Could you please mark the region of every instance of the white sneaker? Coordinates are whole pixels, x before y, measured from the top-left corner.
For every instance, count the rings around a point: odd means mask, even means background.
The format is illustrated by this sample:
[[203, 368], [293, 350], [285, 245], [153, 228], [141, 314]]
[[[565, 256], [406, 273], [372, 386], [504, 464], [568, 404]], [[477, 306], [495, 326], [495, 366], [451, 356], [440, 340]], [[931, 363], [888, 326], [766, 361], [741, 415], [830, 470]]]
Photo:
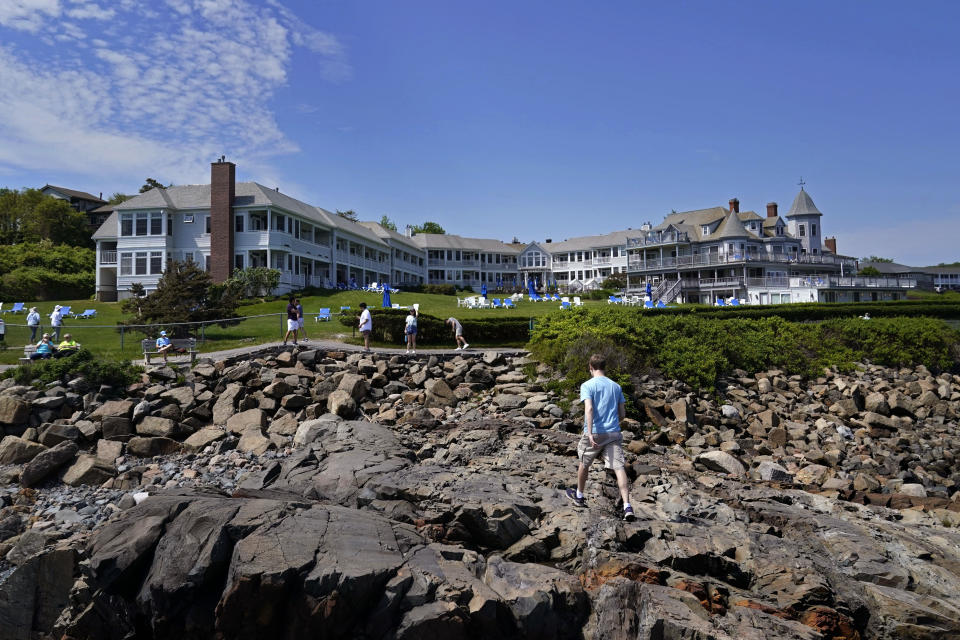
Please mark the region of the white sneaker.
[[405, 353], [408, 354], [410, 354], [410, 350], [408, 348]]
[[459, 346], [454, 349], [456, 350], [460, 350], [463, 348]]
[[469, 348], [469, 344], [464, 344], [462, 348], [463, 350], [467, 350], [465, 349]]

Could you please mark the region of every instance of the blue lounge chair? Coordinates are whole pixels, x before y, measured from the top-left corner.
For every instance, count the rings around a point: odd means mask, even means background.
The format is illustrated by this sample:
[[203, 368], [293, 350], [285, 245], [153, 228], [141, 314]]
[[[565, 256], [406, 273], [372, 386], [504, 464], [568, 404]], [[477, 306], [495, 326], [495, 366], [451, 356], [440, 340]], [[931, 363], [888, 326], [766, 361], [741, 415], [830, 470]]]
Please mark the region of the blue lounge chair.
[[731, 300], [731, 306], [740, 306], [740, 300], [736, 298], [735, 298]]
[[722, 298], [718, 298], [717, 297], [715, 306], [725, 306], [724, 300]]
[[661, 300], [657, 302], [656, 307], [657, 308], [665, 308], [667, 305]]
[[512, 309], [516, 308], [514, 304], [512, 299], [507, 298], [503, 300], [503, 304], [504, 308], [511, 309]]
[[330, 308], [321, 308], [317, 314], [316, 313], [315, 322], [324, 321], [331, 321], [331, 313]]
[[24, 307], [25, 303], [20, 302], [14, 304], [14, 306], [7, 310], [2, 311], [2, 313], [20, 313], [24, 311]]
[[96, 317], [96, 313], [97, 313], [95, 309], [87, 309], [82, 313], [78, 314], [74, 314], [74, 319], [81, 319], [92, 318]]
[[343, 315], [344, 311], [348, 311], [352, 308], [349, 306], [341, 306], [340, 309], [340, 314]]
[[608, 296], [608, 304], [612, 304], [611, 303], [615, 304], [617, 303], [617, 299], [616, 296], [612, 295]]
[[63, 317], [70, 317], [72, 307], [70, 306], [63, 306], [60, 310]]
[[561, 309], [570, 309], [571, 307], [571, 303], [569, 302], [561, 302]]
[[492, 307], [495, 308], [500, 308], [502, 307], [501, 300], [498, 298], [493, 298], [492, 301]]
[[646, 300], [644, 303], [644, 308], [650, 309], [654, 308], [654, 304], [652, 300]]

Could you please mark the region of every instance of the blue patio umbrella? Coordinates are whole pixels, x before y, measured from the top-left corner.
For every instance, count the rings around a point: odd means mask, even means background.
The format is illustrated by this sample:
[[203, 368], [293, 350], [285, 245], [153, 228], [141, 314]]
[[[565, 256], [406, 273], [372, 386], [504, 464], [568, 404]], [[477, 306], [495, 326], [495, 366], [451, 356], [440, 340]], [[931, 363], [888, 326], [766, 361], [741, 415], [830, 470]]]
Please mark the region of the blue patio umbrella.
[[648, 281], [646, 285], [646, 294], [647, 296], [652, 298], [652, 284]]
[[536, 294], [534, 281], [535, 280], [532, 279], [528, 280], [528, 287], [529, 293], [531, 298], [534, 299], [536, 298]]
[[385, 285], [383, 289], [383, 293], [382, 306], [384, 308], [391, 308], [390, 287]]
[[487, 296], [487, 288], [486, 283], [482, 283], [481, 288], [481, 295], [485, 297]]

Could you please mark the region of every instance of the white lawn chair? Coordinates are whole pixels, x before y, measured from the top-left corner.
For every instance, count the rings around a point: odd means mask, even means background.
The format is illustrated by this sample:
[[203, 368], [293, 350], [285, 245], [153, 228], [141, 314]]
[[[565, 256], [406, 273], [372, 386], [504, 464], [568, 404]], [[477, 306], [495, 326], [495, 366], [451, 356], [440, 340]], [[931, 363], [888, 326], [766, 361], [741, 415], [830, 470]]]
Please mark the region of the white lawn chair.
[[480, 297], [478, 303], [479, 308], [483, 309], [490, 308], [490, 303], [487, 299], [486, 297]]
[[573, 299], [573, 305], [578, 307], [583, 306], [583, 304], [580, 297], [576, 295]]
[[565, 296], [561, 297], [561, 302], [564, 303], [569, 303], [570, 301], [569, 297]]

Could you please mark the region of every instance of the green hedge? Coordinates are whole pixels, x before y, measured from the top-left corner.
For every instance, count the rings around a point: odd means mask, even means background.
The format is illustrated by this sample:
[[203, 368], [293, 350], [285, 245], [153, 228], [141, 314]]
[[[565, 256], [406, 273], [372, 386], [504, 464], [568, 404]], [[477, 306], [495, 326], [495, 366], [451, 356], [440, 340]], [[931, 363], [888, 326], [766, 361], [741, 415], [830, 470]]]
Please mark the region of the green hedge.
[[620, 375], [656, 368], [666, 377], [682, 380], [698, 388], [713, 389], [719, 377], [741, 368], [750, 374], [774, 368], [793, 374], [818, 375], [827, 365], [847, 369], [864, 360], [890, 366], [923, 364], [935, 371], [957, 368], [960, 334], [939, 320], [919, 317], [878, 318], [868, 321], [857, 318], [832, 319], [817, 323], [788, 321], [780, 317], [745, 318], [741, 317], [719, 318], [704, 314], [672, 315], [645, 314], [632, 309], [603, 307], [591, 309], [576, 309], [552, 314], [537, 320], [528, 348], [538, 359], [558, 367], [566, 373], [570, 384], [576, 384], [586, 378], [586, 361], [593, 352], [607, 354], [611, 375]]
[[730, 317], [753, 318], [778, 317], [793, 321], [813, 321], [840, 318], [856, 317], [868, 313], [873, 317], [923, 316], [945, 319], [960, 319], [960, 303], [948, 300], [939, 301], [927, 300], [904, 300], [900, 301], [848, 303], [799, 303], [772, 305], [744, 305], [733, 307], [716, 307], [708, 305], [691, 304], [655, 309], [643, 309], [639, 307], [626, 307], [633, 312], [654, 315], [679, 316], [693, 314], [703, 317], [732, 318]]
[[12, 377], [20, 384], [29, 384], [35, 380], [45, 384], [56, 382], [66, 382], [81, 375], [94, 388], [104, 385], [111, 386], [114, 392], [122, 392], [130, 384], [138, 380], [143, 369], [126, 361], [114, 361], [96, 357], [88, 350], [82, 349], [76, 353], [59, 359], [39, 360], [12, 368], [0, 373], [0, 379]]
[[31, 244], [0, 245], [0, 301], [11, 302], [86, 298], [93, 295], [95, 287], [95, 253], [92, 249], [40, 242]]
[[[489, 318], [458, 318], [464, 329], [464, 337], [470, 344], [504, 345], [523, 345], [530, 337], [530, 320], [522, 317], [493, 317]], [[397, 309], [370, 309], [373, 322], [372, 340], [390, 344], [399, 344], [405, 340], [405, 325], [408, 311]], [[418, 322], [417, 344], [428, 345], [452, 344], [454, 341], [453, 330], [445, 324], [446, 319], [420, 313], [417, 318]], [[344, 326], [355, 328], [358, 324], [359, 310], [355, 310], [340, 317], [340, 321]]]

